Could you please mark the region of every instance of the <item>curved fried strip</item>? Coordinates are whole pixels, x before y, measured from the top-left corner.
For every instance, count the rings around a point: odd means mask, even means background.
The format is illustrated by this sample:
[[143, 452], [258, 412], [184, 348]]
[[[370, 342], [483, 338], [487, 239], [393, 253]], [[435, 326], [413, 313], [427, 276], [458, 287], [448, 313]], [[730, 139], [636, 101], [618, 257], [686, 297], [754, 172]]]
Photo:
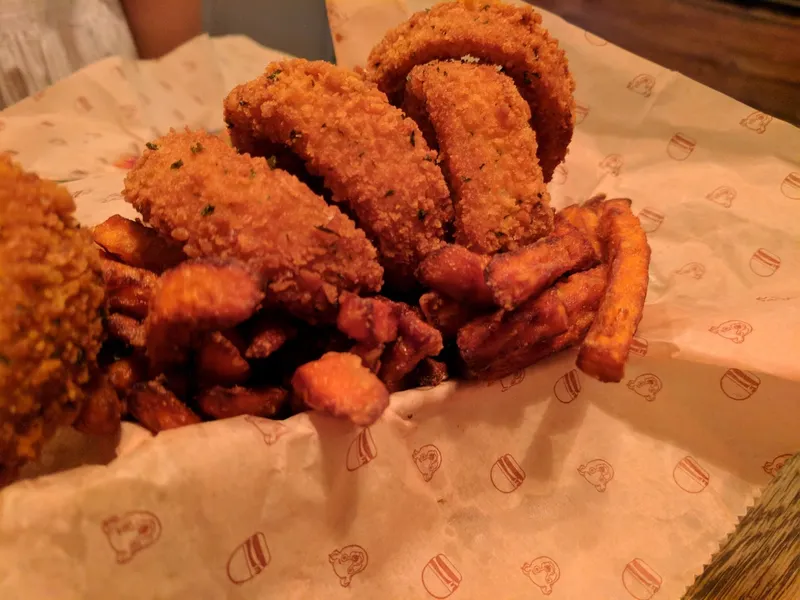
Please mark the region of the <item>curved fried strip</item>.
[[593, 210], [590, 204], [585, 204], [581, 206], [574, 204], [561, 209], [558, 213], [559, 217], [566, 220], [582, 234], [589, 242], [598, 260], [602, 260], [602, 247], [598, 236], [599, 222], [599, 216], [595, 210]]
[[478, 1], [471, 9], [458, 1], [438, 4], [428, 11], [416, 13], [407, 21], [388, 33], [372, 51], [368, 59], [369, 77], [394, 101], [399, 101], [408, 74], [414, 66], [437, 60], [456, 59], [470, 55], [484, 62], [500, 66], [512, 77], [531, 110], [531, 124], [537, 136], [539, 158], [545, 181], [549, 181], [555, 168], [565, 157], [574, 126], [574, 85], [564, 52], [541, 24], [541, 16], [530, 8]]
[[529, 125], [530, 109], [518, 92], [511, 79], [491, 66], [456, 62], [435, 62], [413, 68], [409, 76], [404, 103], [407, 114], [423, 122], [421, 112], [435, 133], [442, 167], [452, 191], [455, 210], [455, 241], [470, 250], [484, 254], [516, 249], [551, 233], [553, 225], [553, 214], [549, 207], [550, 199], [536, 156], [537, 147], [535, 134]]
[[388, 278], [396, 286], [412, 286], [414, 269], [426, 255], [442, 245], [446, 224], [452, 220], [452, 205], [442, 173], [435, 163], [436, 153], [429, 149], [415, 123], [389, 104], [385, 96], [359, 75], [322, 61], [312, 62], [299, 59], [272, 63], [261, 77], [235, 88], [225, 100], [225, 117], [234, 143], [240, 150], [255, 151], [261, 141], [286, 145], [305, 161], [306, 169], [313, 175], [321, 176], [336, 202], [347, 202], [359, 224], [378, 245]]
[[567, 272], [586, 269], [597, 262], [597, 258], [588, 239], [566, 219], [559, 217], [556, 221], [553, 234], [515, 252], [495, 255], [486, 269], [486, 281], [493, 294], [495, 303], [507, 310], [512, 310], [531, 297], [539, 293]]
[[313, 321], [335, 318], [339, 290], [376, 291], [382, 286], [382, 270], [377, 261], [377, 253], [362, 231], [336, 207], [329, 206], [294, 177], [278, 169], [271, 169], [264, 159], [239, 154], [220, 139], [203, 132], [181, 132], [173, 132], [155, 141], [126, 178], [124, 195], [142, 214], [144, 218], [164, 234], [185, 244], [184, 251], [191, 257], [217, 257], [236, 260], [246, 265], [258, 278], [271, 304], [280, 304], [297, 316]]
[[492, 291], [487, 287], [484, 275], [484, 271], [489, 262], [490, 257], [474, 253], [459, 245], [448, 245], [432, 253], [421, 263], [417, 273], [419, 280], [422, 284], [455, 300], [474, 306], [493, 306]]
[[479, 310], [472, 306], [458, 301], [434, 291], [423, 294], [419, 300], [419, 306], [427, 322], [441, 332], [443, 336], [450, 338], [455, 337], [459, 330], [479, 314]]
[[389, 390], [393, 392], [403, 389], [406, 376], [413, 371], [424, 358], [438, 355], [443, 347], [442, 335], [439, 331], [427, 323], [413, 310], [407, 306], [398, 303], [400, 315], [399, 319], [397, 340], [390, 345], [382, 357], [379, 376]]
[[600, 224], [600, 234], [610, 266], [607, 288], [596, 317], [581, 347], [576, 365], [586, 373], [602, 381], [620, 382], [624, 374], [624, 368], [633, 336], [641, 318], [648, 285], [648, 272], [651, 252], [644, 232], [638, 219], [630, 210], [630, 200], [617, 199], [604, 202]]

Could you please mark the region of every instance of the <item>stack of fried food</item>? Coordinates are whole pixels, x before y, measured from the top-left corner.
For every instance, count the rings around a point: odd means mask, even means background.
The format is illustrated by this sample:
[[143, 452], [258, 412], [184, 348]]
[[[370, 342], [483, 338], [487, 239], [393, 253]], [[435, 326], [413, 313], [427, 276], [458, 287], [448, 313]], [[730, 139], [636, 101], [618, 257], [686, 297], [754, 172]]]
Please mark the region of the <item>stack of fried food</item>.
[[367, 426], [387, 408], [390, 392], [438, 383], [450, 376], [486, 379], [500, 378], [566, 347], [579, 345], [578, 368], [603, 381], [619, 381], [641, 315], [648, 282], [649, 247], [629, 200], [597, 198], [553, 212], [546, 184], [566, 154], [574, 122], [573, 82], [564, 55], [532, 9], [489, 3], [448, 2], [418, 14], [387, 35], [370, 54], [367, 70], [352, 72], [326, 63], [292, 59], [270, 64], [261, 77], [232, 89], [223, 105], [233, 147], [203, 131], [172, 132], [151, 142], [125, 181], [124, 197], [141, 213], [141, 222], [115, 216], [93, 229], [107, 290], [109, 339], [99, 357], [109, 385], [124, 404], [124, 411], [153, 432], [200, 421], [243, 414], [279, 419], [305, 409], [321, 410]]

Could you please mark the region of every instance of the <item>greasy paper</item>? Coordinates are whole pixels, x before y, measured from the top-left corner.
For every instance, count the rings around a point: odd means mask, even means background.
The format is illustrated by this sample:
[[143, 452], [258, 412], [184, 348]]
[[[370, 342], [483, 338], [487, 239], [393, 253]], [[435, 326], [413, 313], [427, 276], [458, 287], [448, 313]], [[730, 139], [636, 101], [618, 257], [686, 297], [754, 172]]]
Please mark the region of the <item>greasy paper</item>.
[[[0, 597], [5, 599], [278, 598], [593, 598], [678, 599], [786, 456], [800, 449], [800, 166], [800, 131], [545, 14], [545, 24], [566, 50], [577, 83], [578, 121], [570, 153], [550, 186], [556, 207], [582, 200], [597, 192], [631, 197], [654, 251], [647, 307], [622, 384], [599, 384], [574, 369], [575, 352], [567, 352], [492, 384], [451, 382], [395, 395], [385, 417], [365, 430], [319, 414], [302, 414], [281, 423], [247, 417], [172, 430], [153, 437], [137, 426], [125, 423], [118, 445], [65, 430], [24, 480], [0, 492]], [[76, 198], [80, 220], [90, 226], [116, 213], [136, 215], [121, 198], [122, 180], [146, 141], [171, 127], [190, 126], [223, 132], [221, 100], [233, 85], [253, 77], [280, 54], [238, 37], [212, 39], [200, 37], [158, 62], [103, 61], [0, 114], [0, 150], [11, 151], [23, 166], [65, 183]], [[370, 46], [421, 2], [338, 0], [327, 3], [338, 59], [348, 66], [363, 65]]]

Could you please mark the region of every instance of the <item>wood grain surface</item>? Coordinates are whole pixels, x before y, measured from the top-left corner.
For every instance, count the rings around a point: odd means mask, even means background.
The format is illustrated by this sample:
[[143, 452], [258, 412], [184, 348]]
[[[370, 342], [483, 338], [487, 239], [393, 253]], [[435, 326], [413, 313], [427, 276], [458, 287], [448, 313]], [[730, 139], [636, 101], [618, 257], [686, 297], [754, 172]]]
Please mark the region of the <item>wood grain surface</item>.
[[562, 16], [566, 20], [634, 53], [685, 75], [766, 113], [800, 126], [800, 4], [792, 0], [749, 2], [729, 2], [713, 0], [531, 0], [532, 4]]
[[800, 452], [784, 464], [755, 505], [749, 510], [709, 564], [686, 593], [683, 600], [800, 600]]

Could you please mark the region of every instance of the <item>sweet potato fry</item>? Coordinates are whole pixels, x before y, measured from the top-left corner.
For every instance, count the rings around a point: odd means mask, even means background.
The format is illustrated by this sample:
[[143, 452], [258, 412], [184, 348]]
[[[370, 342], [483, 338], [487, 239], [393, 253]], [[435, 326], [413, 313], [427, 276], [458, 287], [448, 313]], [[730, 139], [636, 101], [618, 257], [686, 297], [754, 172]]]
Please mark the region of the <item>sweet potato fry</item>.
[[[596, 211], [589, 205], [585, 204], [581, 206], [574, 204], [561, 209], [558, 214], [559, 218], [565, 219], [574, 227], [589, 241], [595, 254], [597, 260], [602, 260], [602, 247], [598, 235], [599, 221], [599, 217]], [[593, 199], [588, 202], [594, 202]]]
[[113, 312], [117, 312], [140, 319], [146, 318], [149, 308], [149, 302], [151, 295], [151, 289], [134, 286], [126, 286], [118, 289], [107, 291], [107, 300], [108, 308]]
[[153, 433], [157, 433], [164, 430], [199, 423], [201, 419], [158, 381], [151, 381], [146, 383], [136, 384], [129, 395], [128, 402], [129, 412], [140, 424]]
[[340, 303], [337, 324], [338, 329], [356, 341], [370, 345], [384, 344], [396, 340], [398, 333], [399, 305], [384, 298], [375, 297], [363, 298], [348, 292], [343, 292], [340, 297]]
[[596, 262], [597, 258], [589, 241], [566, 218], [556, 218], [553, 234], [514, 252], [494, 256], [486, 269], [486, 281], [493, 294], [495, 303], [506, 310], [512, 310], [520, 305], [526, 300], [538, 294], [567, 272], [586, 269]]
[[306, 364], [297, 369], [292, 378], [292, 388], [303, 404], [312, 409], [326, 412], [337, 417], [346, 417], [357, 425], [368, 426], [378, 419], [389, 403], [389, 392], [381, 381], [368, 369], [362, 365], [361, 358], [353, 354], [329, 352], [317, 360]]
[[422, 295], [419, 300], [419, 304], [426, 321], [441, 332], [444, 337], [454, 337], [460, 328], [480, 314], [475, 308], [447, 297], [438, 292], [429, 292]]
[[118, 339], [135, 348], [144, 348], [146, 341], [146, 334], [144, 325], [138, 320], [128, 316], [116, 313], [108, 315], [106, 322], [106, 329], [110, 337]]
[[156, 274], [151, 271], [127, 265], [116, 261], [106, 257], [101, 257], [101, 270], [104, 282], [107, 290], [113, 291], [128, 287], [135, 287], [147, 291], [151, 291], [155, 285], [158, 278]]
[[250, 342], [245, 352], [245, 358], [266, 358], [281, 347], [288, 341], [297, 336], [298, 332], [290, 317], [276, 315], [266, 312], [262, 312], [256, 316], [250, 328], [249, 335]]
[[112, 363], [107, 368], [106, 373], [109, 381], [116, 391], [123, 396], [129, 392], [133, 385], [142, 381], [147, 377], [147, 369], [144, 360], [140, 357], [134, 355], [129, 357], [119, 359]]
[[600, 238], [610, 265], [607, 287], [596, 317], [580, 349], [577, 364], [582, 371], [602, 381], [620, 382], [624, 374], [624, 367], [633, 337], [641, 317], [648, 286], [648, 272], [651, 253], [646, 236], [637, 217], [632, 213], [629, 200], [617, 199], [605, 201], [600, 222]]
[[121, 418], [121, 403], [116, 390], [110, 382], [107, 376], [103, 375], [97, 377], [90, 385], [85, 401], [77, 418], [73, 425], [75, 429], [84, 433], [95, 435], [111, 435], [119, 431]]
[[250, 376], [250, 366], [241, 353], [236, 343], [235, 336], [235, 332], [230, 331], [225, 334], [218, 332], [212, 332], [202, 341], [197, 351], [196, 359], [198, 374], [201, 380], [207, 384], [228, 385], [243, 383]]
[[348, 350], [349, 352], [362, 358], [362, 364], [367, 368], [374, 373], [378, 373], [380, 369], [382, 356], [385, 350], [385, 344], [372, 345], [367, 343], [358, 343]]
[[489, 261], [489, 257], [472, 252], [462, 246], [454, 245], [448, 245], [429, 254], [420, 265], [417, 271], [418, 279], [422, 284], [455, 300], [477, 306], [490, 306], [494, 304], [491, 290], [487, 287], [484, 275], [484, 271]]
[[248, 319], [256, 310], [263, 297], [256, 281], [247, 270], [237, 264], [225, 264], [197, 261], [183, 263], [163, 274], [154, 290], [147, 319], [145, 323], [148, 356], [155, 370], [184, 361], [186, 349], [199, 334], [217, 330], [226, 330]]
[[230, 418], [242, 415], [249, 415], [269, 418], [274, 417], [285, 404], [288, 399], [288, 391], [279, 387], [252, 389], [236, 386], [228, 388], [217, 386], [202, 393], [197, 399], [198, 405], [201, 412], [208, 417], [216, 419]]
[[131, 266], [145, 269], [158, 273], [175, 266], [188, 258], [177, 243], [160, 235], [157, 231], [138, 222], [127, 219], [119, 215], [115, 215], [93, 228], [92, 233], [95, 242], [107, 252], [113, 255], [126, 264]]
[[404, 305], [399, 305], [401, 309], [398, 330], [398, 338], [387, 349], [381, 359], [381, 364], [379, 376], [389, 390], [393, 392], [403, 388], [404, 379], [419, 363], [424, 358], [438, 355], [443, 347], [443, 341], [441, 333], [423, 320], [414, 310]]

